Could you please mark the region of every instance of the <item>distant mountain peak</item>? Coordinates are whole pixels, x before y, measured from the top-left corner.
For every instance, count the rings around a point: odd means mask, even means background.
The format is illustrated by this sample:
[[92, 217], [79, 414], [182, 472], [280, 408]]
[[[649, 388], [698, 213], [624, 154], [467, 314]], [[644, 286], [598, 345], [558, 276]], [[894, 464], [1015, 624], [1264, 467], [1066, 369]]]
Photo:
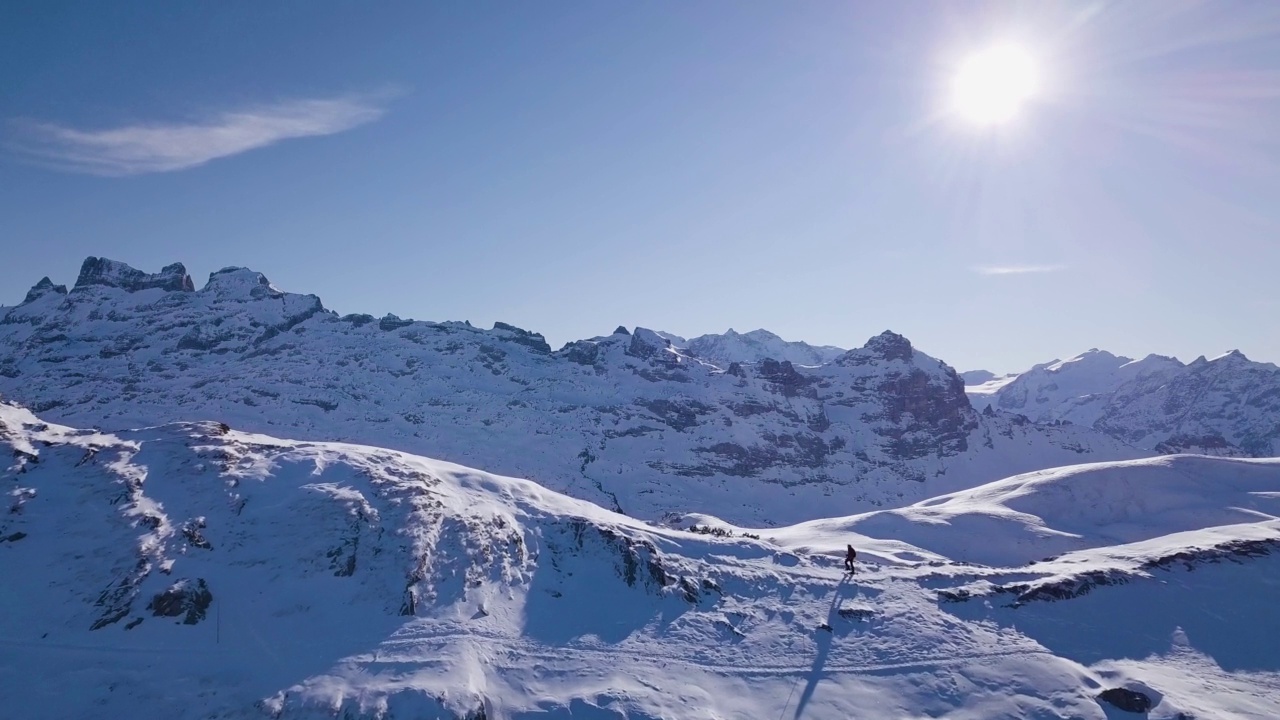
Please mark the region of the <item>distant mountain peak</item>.
[[898, 360], [909, 361], [912, 357], [914, 350], [909, 340], [901, 335], [887, 330], [878, 335], [869, 339], [862, 350], [872, 353], [875, 357], [885, 360]]
[[1117, 367], [1132, 362], [1132, 358], [1116, 355], [1108, 351], [1092, 348], [1085, 352], [1065, 360], [1057, 360], [1049, 364], [1048, 369], [1052, 372], [1058, 371], [1069, 365], [1080, 365]]
[[73, 290], [94, 286], [102, 286], [118, 288], [131, 292], [157, 288], [167, 291], [194, 292], [194, 285], [183, 264], [179, 262], [165, 266], [159, 273], [149, 274], [136, 269], [122, 262], [109, 259], [90, 256], [83, 263]]
[[959, 373], [961, 379], [965, 382], [966, 386], [973, 386], [980, 385], [995, 379], [998, 377], [995, 373], [987, 370], [972, 370]]
[[210, 274], [208, 281], [201, 292], [210, 292], [225, 296], [230, 295], [257, 298], [279, 296], [284, 294], [272, 286], [270, 282], [262, 273], [241, 267], [227, 267]]
[[1242, 352], [1237, 349], [1233, 349], [1221, 355], [1214, 358], [1209, 362], [1220, 362], [1224, 361], [1231, 362], [1251, 362]]
[[[687, 349], [692, 355], [725, 368], [732, 363], [755, 363], [767, 359], [791, 362], [796, 365], [813, 366], [828, 363], [845, 353], [844, 349], [831, 346], [817, 346], [802, 342], [785, 340], [777, 334], [764, 329], [758, 329], [743, 333], [730, 328], [722, 334], [706, 334], [682, 342], [677, 338], [673, 340], [679, 346]], [[676, 338], [667, 333], [663, 334], [669, 338]]]
[[28, 304], [42, 297], [51, 292], [62, 295], [66, 295], [68, 291], [65, 285], [55, 285], [47, 275], [31, 288], [25, 297], [22, 304]]

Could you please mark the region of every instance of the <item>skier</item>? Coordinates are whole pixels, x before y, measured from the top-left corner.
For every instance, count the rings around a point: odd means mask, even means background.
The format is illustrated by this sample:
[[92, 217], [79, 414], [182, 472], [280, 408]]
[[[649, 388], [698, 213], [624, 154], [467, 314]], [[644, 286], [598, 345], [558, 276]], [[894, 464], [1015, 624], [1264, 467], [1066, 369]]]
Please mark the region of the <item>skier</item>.
[[847, 545], [847, 550], [845, 560], [844, 562], [846, 570], [851, 574], [855, 574], [855, 567], [856, 551], [852, 545]]

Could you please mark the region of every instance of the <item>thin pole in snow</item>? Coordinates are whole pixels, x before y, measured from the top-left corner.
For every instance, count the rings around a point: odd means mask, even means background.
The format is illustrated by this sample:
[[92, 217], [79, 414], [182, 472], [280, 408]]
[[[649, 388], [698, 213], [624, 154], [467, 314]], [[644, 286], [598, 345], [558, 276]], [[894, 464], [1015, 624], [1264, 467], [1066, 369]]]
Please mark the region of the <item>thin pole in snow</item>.
[[792, 686], [791, 692], [788, 697], [787, 700], [782, 709], [779, 716], [779, 720], [781, 720], [790, 704], [791, 699], [794, 695], [794, 691], [798, 685], [800, 679], [798, 676]]

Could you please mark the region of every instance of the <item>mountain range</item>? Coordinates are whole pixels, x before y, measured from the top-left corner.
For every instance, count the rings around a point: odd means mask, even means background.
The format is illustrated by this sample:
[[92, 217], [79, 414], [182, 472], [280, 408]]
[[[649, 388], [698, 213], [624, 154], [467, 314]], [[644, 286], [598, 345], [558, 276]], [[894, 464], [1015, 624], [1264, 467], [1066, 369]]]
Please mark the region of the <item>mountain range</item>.
[[[329, 312], [317, 296], [281, 292], [260, 273], [237, 267], [217, 271], [199, 291], [179, 263], [151, 275], [110, 260], [89, 258], [70, 291], [43, 278], [18, 306], [0, 312], [0, 394], [58, 422], [118, 429], [194, 420], [225, 422], [242, 429], [320, 440], [351, 441], [408, 451], [537, 481], [549, 488], [645, 519], [697, 508], [739, 523], [777, 524], [909, 502], [1022, 472], [1083, 461], [1131, 459], [1149, 454], [1105, 433], [1078, 425], [1032, 423], [1010, 412], [976, 413], [955, 370], [888, 331], [818, 367], [756, 356], [772, 335], [689, 342], [720, 353], [713, 362], [651, 330], [623, 328], [553, 350], [539, 334], [499, 322], [485, 330], [463, 322], [430, 322]], [[744, 347], [750, 355], [738, 361], [723, 353]]]
[[[0, 704], [6, 717], [262, 720], [564, 720], [939, 718], [1219, 719], [1280, 717], [1280, 614], [1280, 462], [1277, 458], [1279, 369], [1232, 353], [1187, 364], [1155, 355], [1136, 361], [1096, 350], [1009, 376], [958, 372], [889, 330], [850, 350], [788, 342], [766, 331], [685, 338], [636, 326], [551, 348], [540, 334], [519, 327], [334, 314], [316, 296], [282, 292], [257, 271], [226, 267], [198, 288], [178, 262], [153, 273], [90, 257], [71, 289], [42, 278], [16, 306], [0, 309], [0, 453], [12, 460], [0, 472]], [[854, 574], [842, 568], [846, 545], [857, 547]]]
[[1159, 453], [1189, 452], [1246, 457], [1268, 457], [1280, 455], [1280, 366], [1252, 361], [1236, 350], [1211, 359], [1201, 356], [1187, 365], [1172, 357], [1149, 355], [1139, 361], [1095, 349], [1074, 358], [1042, 364], [1014, 377], [993, 378], [968, 389], [975, 406], [987, 405], [1024, 415], [1035, 422], [1068, 422], [1097, 429], [1136, 447]]

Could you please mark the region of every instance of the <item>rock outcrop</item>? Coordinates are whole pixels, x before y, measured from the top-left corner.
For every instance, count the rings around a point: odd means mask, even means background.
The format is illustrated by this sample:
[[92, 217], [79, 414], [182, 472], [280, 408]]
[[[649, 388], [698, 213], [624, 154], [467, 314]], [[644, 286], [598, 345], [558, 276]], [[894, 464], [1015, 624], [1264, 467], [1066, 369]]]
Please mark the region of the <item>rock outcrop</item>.
[[175, 263], [164, 267], [159, 273], [149, 274], [138, 270], [123, 263], [105, 258], [89, 257], [83, 262], [74, 290], [92, 286], [101, 286], [117, 288], [130, 292], [136, 292], [149, 289], [189, 292], [195, 291], [194, 285], [183, 264]]

